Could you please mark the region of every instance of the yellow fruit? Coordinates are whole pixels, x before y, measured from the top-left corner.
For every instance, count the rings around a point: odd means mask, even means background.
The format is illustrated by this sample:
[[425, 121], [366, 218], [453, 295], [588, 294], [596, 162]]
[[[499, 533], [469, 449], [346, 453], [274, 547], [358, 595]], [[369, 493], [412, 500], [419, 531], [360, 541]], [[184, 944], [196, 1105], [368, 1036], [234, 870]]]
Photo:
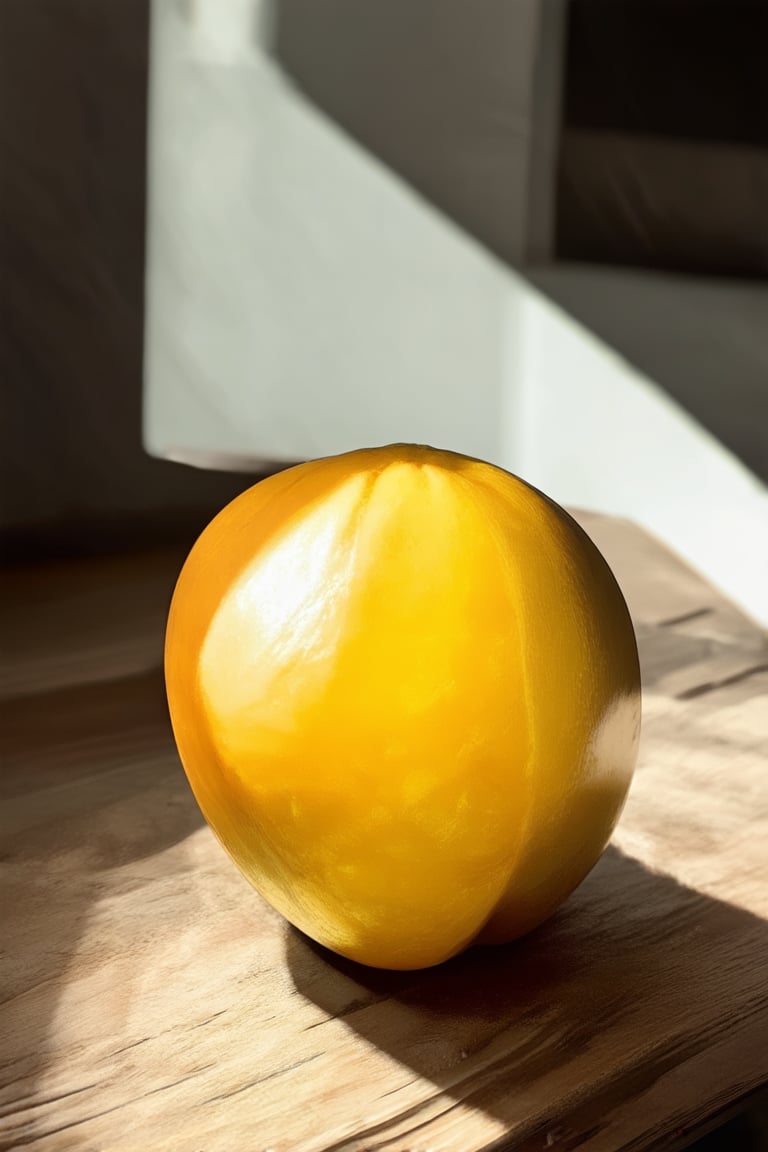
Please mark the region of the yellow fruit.
[[409, 969], [435, 965], [472, 944], [509, 941], [544, 921], [598, 860], [621, 810], [636, 760], [640, 714], [639, 670], [634, 633], [622, 595], [604, 559], [580, 527], [556, 504], [517, 478], [489, 464], [428, 447], [395, 444], [311, 462], [269, 477], [234, 500], [209, 524], [186, 561], [173, 598], [166, 641], [167, 688], [176, 742], [195, 797], [217, 837], [255, 888], [294, 925], [333, 950], [370, 966]]

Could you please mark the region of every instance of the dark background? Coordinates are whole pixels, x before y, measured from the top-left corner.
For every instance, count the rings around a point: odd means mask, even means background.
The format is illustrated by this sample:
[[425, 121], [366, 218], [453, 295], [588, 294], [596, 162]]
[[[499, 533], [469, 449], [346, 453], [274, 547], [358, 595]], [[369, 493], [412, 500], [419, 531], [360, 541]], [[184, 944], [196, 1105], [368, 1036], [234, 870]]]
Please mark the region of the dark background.
[[0, 0], [0, 522], [4, 555], [121, 547], [138, 538], [190, 535], [247, 484], [247, 478], [199, 471], [148, 457], [141, 448], [142, 360], [148, 29], [148, 0]]
[[[768, 8], [755, 0], [542, 0], [543, 39], [562, 72], [556, 124], [520, 117], [528, 0], [387, 0], [279, 0], [274, 12], [275, 53], [299, 88], [421, 192], [504, 259], [530, 269], [533, 281], [640, 365], [762, 476], [768, 476], [768, 309], [765, 296], [752, 299], [752, 330], [764, 331], [764, 364], [739, 366], [739, 314], [724, 335], [707, 320], [695, 364], [682, 346], [671, 369], [649, 341], [623, 349], [620, 317], [540, 278], [532, 261], [585, 261], [598, 268], [652, 269], [754, 283], [768, 268]], [[148, 33], [148, 0], [0, 0], [0, 530], [4, 554], [110, 547], [140, 536], [189, 535], [252, 479], [150, 459], [141, 448], [141, 414]], [[549, 253], [511, 235], [514, 156], [521, 148], [540, 149], [539, 129], [557, 141], [556, 187], [537, 190], [556, 209]], [[718, 364], [705, 383], [702, 366]]]

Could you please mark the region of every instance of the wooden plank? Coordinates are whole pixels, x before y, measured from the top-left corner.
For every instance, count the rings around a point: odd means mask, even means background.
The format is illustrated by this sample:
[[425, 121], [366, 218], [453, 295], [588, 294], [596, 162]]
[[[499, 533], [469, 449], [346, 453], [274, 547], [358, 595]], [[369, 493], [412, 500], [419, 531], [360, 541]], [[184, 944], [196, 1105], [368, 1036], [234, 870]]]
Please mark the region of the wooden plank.
[[3, 922], [0, 973], [0, 1148], [126, 1152], [138, 1150], [318, 1152], [448, 1152], [498, 1148], [581, 1148], [596, 1152], [665, 1147], [768, 1080], [768, 665], [766, 636], [689, 569], [630, 523], [581, 516], [616, 570], [633, 612], [642, 651], [645, 718], [640, 768], [614, 843], [586, 882], [551, 922], [519, 945], [470, 953], [432, 972], [394, 974], [362, 969], [326, 953], [286, 925], [241, 879], [201, 820], [175, 755], [167, 723], [159, 664], [164, 613], [181, 556], [169, 553], [10, 574], [4, 599], [12, 636], [0, 703], [4, 764], [0, 790], [0, 904]]
[[165, 619], [175, 580], [184, 558], [178, 551], [161, 551], [45, 565], [18, 565], [3, 571], [0, 601], [0, 700], [17, 699], [75, 685], [118, 680], [123, 677], [159, 669], [161, 663]]

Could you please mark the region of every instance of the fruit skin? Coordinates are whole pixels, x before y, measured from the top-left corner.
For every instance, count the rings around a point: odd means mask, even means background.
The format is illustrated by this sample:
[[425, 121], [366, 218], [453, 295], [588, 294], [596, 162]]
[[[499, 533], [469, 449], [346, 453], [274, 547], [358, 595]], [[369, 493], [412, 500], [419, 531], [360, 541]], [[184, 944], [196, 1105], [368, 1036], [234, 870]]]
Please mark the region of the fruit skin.
[[174, 733], [187, 776], [206, 820], [249, 881], [287, 919], [323, 945], [375, 968], [415, 969], [438, 964], [473, 943], [498, 943], [518, 937], [544, 921], [583, 879], [603, 851], [623, 805], [636, 761], [640, 723], [640, 681], [636, 642], [626, 605], [607, 564], [583, 530], [560, 507], [523, 481], [489, 464], [425, 446], [391, 445], [313, 461], [271, 476], [239, 496], [212, 521], [194, 546], [180, 575], [170, 610], [166, 641], [166, 683]]

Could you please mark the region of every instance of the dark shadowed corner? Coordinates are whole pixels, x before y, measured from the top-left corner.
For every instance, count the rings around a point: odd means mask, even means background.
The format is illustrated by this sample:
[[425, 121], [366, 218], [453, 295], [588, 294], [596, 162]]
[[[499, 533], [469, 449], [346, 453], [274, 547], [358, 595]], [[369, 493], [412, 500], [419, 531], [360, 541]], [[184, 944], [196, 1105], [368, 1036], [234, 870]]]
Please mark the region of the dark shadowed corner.
[[[551, 921], [518, 943], [492, 948], [476, 948], [436, 969], [401, 974], [367, 969], [330, 953], [291, 927], [285, 933], [286, 958], [296, 990], [365, 1040], [434, 1084], [443, 1110], [465, 1104], [498, 1117], [513, 1133], [492, 1148], [525, 1152], [551, 1147], [567, 1149], [607, 1146], [635, 1147], [630, 1134], [644, 1132], [642, 1147], [683, 1149], [702, 1134], [693, 1120], [699, 1103], [692, 1094], [689, 1116], [682, 1110], [673, 1124], [662, 1108], [667, 1084], [687, 1075], [700, 1078], [710, 1056], [714, 1037], [697, 1034], [697, 1017], [724, 979], [742, 981], [745, 1005], [757, 995], [756, 974], [738, 969], [743, 949], [759, 956], [768, 946], [768, 924], [759, 917], [686, 888], [610, 847], [589, 878]], [[740, 1116], [701, 1149], [726, 1148], [736, 1136], [743, 1151], [764, 1149], [764, 1110]], [[399, 1117], [398, 1138], [418, 1140], [419, 1129], [435, 1116], [433, 1098]], [[396, 1126], [389, 1122], [360, 1133], [369, 1149], [388, 1148]], [[688, 948], [664, 948], [665, 925], [697, 941], [697, 962]], [[612, 1034], [616, 1043], [615, 1059], [604, 1061], [609, 1072], [596, 1085], [593, 1071], [605, 1058], [603, 1038]], [[729, 1121], [731, 1107], [726, 1101], [712, 1113], [707, 1129]], [[720, 1022], [722, 1041], [739, 1032], [738, 1019]], [[659, 1112], [658, 1129], [648, 1144], [647, 1118]], [[755, 1029], [744, 1041], [757, 1053], [763, 1041]], [[632, 1057], [631, 1073], [621, 1064], [634, 1048], [644, 1054]], [[767, 1103], [756, 1082], [754, 1104]], [[559, 1095], [561, 1115], [550, 1110], [555, 1094]], [[716, 1082], [718, 1069], [712, 1064], [708, 1075]], [[646, 1022], [646, 1035], [638, 1027], [638, 1018]], [[642, 1014], [633, 1008], [641, 1000]]]

